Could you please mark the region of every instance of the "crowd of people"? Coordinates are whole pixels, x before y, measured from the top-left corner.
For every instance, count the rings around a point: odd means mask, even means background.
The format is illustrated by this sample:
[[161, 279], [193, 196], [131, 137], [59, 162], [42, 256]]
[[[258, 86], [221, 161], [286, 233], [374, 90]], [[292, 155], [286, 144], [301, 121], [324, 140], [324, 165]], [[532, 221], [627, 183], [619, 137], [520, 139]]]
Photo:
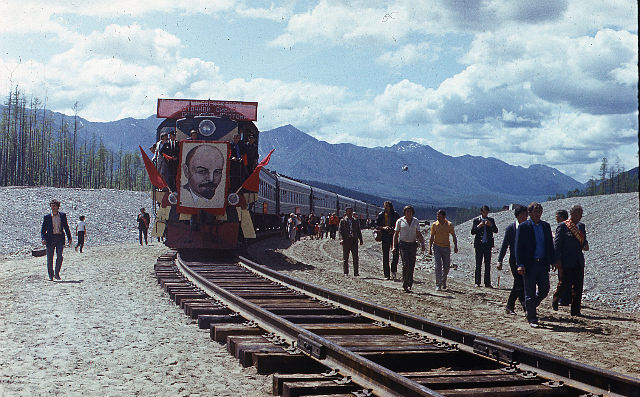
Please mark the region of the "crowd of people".
[[[550, 292], [549, 272], [558, 271], [558, 283], [552, 297], [552, 309], [556, 311], [562, 306], [570, 306], [571, 316], [580, 316], [584, 277], [585, 258], [583, 252], [589, 250], [585, 226], [581, 221], [584, 209], [579, 205], [555, 212], [557, 224], [553, 233], [550, 224], [542, 220], [543, 209], [541, 203], [533, 202], [527, 207], [516, 205], [513, 211], [515, 220], [506, 227], [497, 262], [497, 269], [501, 270], [508, 249], [508, 261], [513, 278], [513, 284], [505, 306], [506, 315], [516, 315], [516, 300], [524, 312], [531, 327], [538, 328], [537, 308]], [[413, 207], [409, 205], [404, 207], [402, 217], [397, 213], [390, 201], [385, 201], [384, 208], [374, 220], [367, 220], [364, 225], [373, 227], [382, 249], [382, 272], [386, 280], [396, 280], [398, 263], [402, 263], [402, 287], [404, 292], [411, 293], [418, 246], [425, 252], [426, 243]], [[316, 216], [312, 213], [307, 216], [292, 213], [287, 217], [282, 215], [282, 231], [293, 244], [304, 234], [311, 239], [338, 239], [343, 252], [343, 273], [348, 276], [350, 256], [354, 275], [359, 277], [359, 259], [358, 248], [363, 242], [360, 219], [349, 206], [341, 219], [334, 213]], [[434, 262], [436, 291], [447, 290], [447, 278], [451, 265], [451, 240], [454, 254], [458, 252], [458, 243], [454, 226], [446, 217], [446, 210], [440, 209], [436, 213], [437, 220], [430, 226], [428, 251]], [[50, 281], [59, 280], [66, 235], [70, 247], [73, 241], [66, 214], [60, 211], [60, 202], [53, 199], [50, 203], [51, 212], [44, 216], [41, 229], [42, 244], [46, 246], [47, 268]], [[475, 254], [475, 287], [493, 288], [491, 281], [491, 257], [498, 228], [494, 219], [488, 216], [489, 208], [483, 205], [480, 215], [472, 220], [471, 232]], [[149, 214], [142, 207], [137, 217], [139, 244], [148, 244]], [[80, 216], [75, 232], [79, 242], [74, 248], [82, 253], [87, 231], [85, 216]], [[56, 258], [55, 268], [53, 262], [54, 254]]]
[[[550, 292], [549, 274], [551, 270], [558, 272], [558, 283], [552, 297], [552, 309], [557, 311], [560, 306], [570, 306], [571, 316], [580, 316], [585, 261], [583, 251], [589, 250], [585, 226], [581, 221], [583, 210], [579, 205], [574, 205], [569, 211], [559, 210], [556, 214], [557, 224], [553, 233], [550, 224], [540, 219], [543, 211], [541, 204], [534, 202], [527, 206], [516, 205], [513, 211], [515, 221], [506, 227], [498, 258], [497, 269], [502, 270], [505, 256], [509, 250], [508, 262], [513, 276], [513, 284], [505, 306], [505, 314], [516, 315], [516, 300], [522, 309], [531, 327], [538, 328], [537, 308]], [[374, 227], [375, 240], [381, 242], [382, 254], [382, 273], [386, 280], [397, 280], [398, 263], [402, 263], [402, 288], [405, 293], [411, 293], [418, 246], [425, 252], [426, 243], [413, 207], [407, 206], [403, 208], [402, 216], [395, 211], [392, 203], [388, 200], [375, 220], [367, 221], [365, 225]], [[339, 219], [335, 213], [319, 216], [304, 216], [293, 214], [283, 218], [283, 227], [292, 243], [299, 240], [301, 235], [306, 234], [312, 239], [338, 238], [343, 251], [343, 273], [348, 276], [350, 256], [354, 276], [359, 276], [358, 246], [363, 244], [361, 224], [351, 208], [346, 208], [344, 217]], [[458, 243], [454, 226], [446, 217], [446, 211], [440, 208], [436, 215], [437, 220], [427, 229], [429, 234], [428, 253], [432, 256], [435, 269], [435, 291], [447, 290], [447, 278], [451, 265], [452, 242], [454, 254], [458, 252]], [[482, 206], [479, 216], [472, 220], [471, 232], [475, 256], [474, 287], [494, 288], [491, 282], [492, 252], [495, 245], [495, 236], [499, 230], [494, 218], [489, 216], [489, 206]]]

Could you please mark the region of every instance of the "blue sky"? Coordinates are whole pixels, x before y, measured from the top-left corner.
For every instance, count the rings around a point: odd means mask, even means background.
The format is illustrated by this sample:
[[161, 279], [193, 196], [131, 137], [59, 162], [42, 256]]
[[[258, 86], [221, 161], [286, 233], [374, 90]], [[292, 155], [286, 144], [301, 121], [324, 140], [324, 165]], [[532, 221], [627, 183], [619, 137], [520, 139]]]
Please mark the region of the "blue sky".
[[259, 129], [266, 130], [289, 123], [319, 139], [333, 143], [348, 142], [368, 147], [392, 145], [406, 139], [429, 145], [446, 154], [495, 157], [514, 165], [546, 164], [583, 182], [597, 173], [602, 157], [626, 169], [638, 166], [638, 49], [637, 1], [552, 0], [526, 1], [503, 0], [292, 1], [194, 0], [85, 1], [3, 0], [0, 6], [0, 94], [17, 85], [24, 92], [47, 100], [48, 108], [71, 114], [74, 101], [80, 104], [80, 116], [93, 121], [109, 121], [129, 117], [143, 118], [155, 113], [156, 98], [199, 98], [258, 101]]

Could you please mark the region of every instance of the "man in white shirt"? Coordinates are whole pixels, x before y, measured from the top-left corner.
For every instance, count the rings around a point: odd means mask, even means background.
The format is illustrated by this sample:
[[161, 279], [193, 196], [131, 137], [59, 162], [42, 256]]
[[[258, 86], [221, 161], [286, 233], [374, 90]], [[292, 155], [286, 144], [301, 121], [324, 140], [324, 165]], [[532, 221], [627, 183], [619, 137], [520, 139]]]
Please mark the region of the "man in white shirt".
[[417, 250], [417, 245], [416, 240], [420, 241], [422, 253], [425, 251], [425, 241], [419, 229], [419, 220], [413, 217], [415, 211], [413, 207], [409, 205], [404, 207], [403, 212], [403, 216], [398, 219], [395, 226], [395, 231], [393, 239], [393, 250], [399, 250], [400, 257], [403, 265], [403, 290], [407, 293], [411, 293]]
[[78, 248], [80, 253], [82, 253], [83, 248], [86, 235], [86, 231], [85, 216], [80, 216], [76, 226], [76, 235], [78, 239], [78, 241], [75, 247], [75, 250], [78, 251]]

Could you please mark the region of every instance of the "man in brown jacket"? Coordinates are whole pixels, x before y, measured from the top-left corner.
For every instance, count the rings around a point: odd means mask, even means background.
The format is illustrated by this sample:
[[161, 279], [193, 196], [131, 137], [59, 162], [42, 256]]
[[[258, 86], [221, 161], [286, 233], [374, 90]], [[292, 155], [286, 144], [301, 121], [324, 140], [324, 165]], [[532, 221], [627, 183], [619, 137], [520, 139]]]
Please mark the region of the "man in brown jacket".
[[353, 210], [350, 206], [345, 209], [345, 216], [340, 220], [339, 229], [340, 239], [341, 237], [340, 243], [343, 248], [343, 270], [345, 275], [349, 274], [348, 265], [349, 253], [352, 252], [354, 276], [359, 276], [358, 267], [358, 239], [361, 246], [363, 243], [363, 238], [358, 221], [353, 216]]

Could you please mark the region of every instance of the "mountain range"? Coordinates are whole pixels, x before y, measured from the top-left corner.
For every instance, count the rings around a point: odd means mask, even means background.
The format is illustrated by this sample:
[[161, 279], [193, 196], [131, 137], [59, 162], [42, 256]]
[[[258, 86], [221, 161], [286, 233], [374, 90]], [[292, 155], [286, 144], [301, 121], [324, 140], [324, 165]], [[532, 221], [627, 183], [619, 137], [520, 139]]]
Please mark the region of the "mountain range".
[[[526, 168], [511, 165], [497, 159], [466, 155], [455, 157], [441, 153], [429, 146], [409, 141], [402, 141], [390, 147], [367, 148], [345, 143], [333, 144], [318, 140], [291, 125], [287, 125], [273, 129], [260, 132], [259, 151], [262, 158], [271, 148], [276, 148], [268, 168], [297, 179], [337, 186], [394, 201], [424, 206], [466, 207], [483, 205], [500, 206], [512, 203], [528, 203], [534, 200], [543, 201], [550, 196], [576, 189], [583, 189], [585, 185], [555, 169], [544, 165], [532, 165]], [[110, 122], [91, 122], [78, 116], [78, 135], [81, 142], [95, 138], [100, 139], [108, 149], [115, 151], [135, 152], [140, 144], [145, 150], [155, 141], [157, 125], [162, 121], [154, 116], [143, 119], [127, 118]], [[46, 111], [53, 122], [52, 131], [58, 131], [63, 119], [69, 131], [73, 130], [73, 116]]]
[[455, 157], [441, 153], [429, 146], [409, 141], [402, 141], [392, 146], [369, 148], [348, 144], [331, 144], [318, 140], [290, 125], [261, 132], [259, 145], [261, 156], [275, 147], [269, 168], [292, 177], [312, 182], [317, 181], [368, 193], [395, 201], [408, 202], [424, 206], [452, 206], [465, 207], [482, 205], [499, 206], [515, 203], [528, 203], [534, 200], [543, 201], [551, 195], [577, 188], [583, 188], [583, 184], [555, 169], [544, 165], [532, 165], [526, 168], [508, 164], [498, 159], [466, 155]]

